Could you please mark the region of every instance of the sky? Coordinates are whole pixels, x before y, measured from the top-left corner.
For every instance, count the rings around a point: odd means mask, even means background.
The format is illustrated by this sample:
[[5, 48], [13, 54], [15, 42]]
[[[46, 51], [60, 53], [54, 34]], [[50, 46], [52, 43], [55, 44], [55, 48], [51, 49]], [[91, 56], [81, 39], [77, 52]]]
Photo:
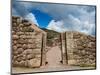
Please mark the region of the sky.
[[45, 28], [51, 30], [53, 30], [59, 32], [71, 31], [75, 31], [82, 32], [86, 34], [93, 35], [95, 36], [96, 21], [95, 20], [96, 8], [95, 6], [79, 5], [62, 4], [55, 4], [47, 3], [31, 2], [19, 2], [13, 1], [12, 4], [12, 15], [16, 16], [20, 16], [26, 19], [28, 19], [32, 22], [36, 24], [37, 26], [41, 28]]

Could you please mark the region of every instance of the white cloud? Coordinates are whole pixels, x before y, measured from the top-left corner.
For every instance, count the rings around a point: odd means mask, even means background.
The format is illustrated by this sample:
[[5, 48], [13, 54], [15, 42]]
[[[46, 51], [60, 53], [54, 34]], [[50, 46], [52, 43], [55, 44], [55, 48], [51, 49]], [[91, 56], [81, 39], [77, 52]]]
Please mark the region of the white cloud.
[[82, 23], [84, 25], [81, 26], [81, 30], [80, 31], [85, 33], [88, 34], [92, 34], [95, 30], [95, 24], [90, 23], [87, 21], [86, 21]]
[[55, 20], [51, 20], [48, 25], [47, 28], [47, 29], [52, 30], [59, 32], [63, 32], [63, 21], [58, 21], [56, 22]]
[[25, 2], [27, 3], [23, 2], [13, 2], [12, 13], [13, 16], [20, 16], [24, 18], [37, 25], [38, 27], [39, 25], [36, 19], [34, 14], [29, 11], [30, 9], [31, 11], [32, 5], [32, 4]]
[[61, 19], [60, 21], [51, 20], [46, 28], [50, 30], [53, 30], [59, 32], [64, 32], [68, 30], [65, 26], [64, 28], [64, 23]]
[[37, 25], [38, 27], [39, 25], [34, 15], [35, 14], [30, 13], [25, 16], [24, 17], [24, 18]]
[[[57, 20], [57, 22], [55, 22], [51, 21], [48, 25], [48, 28], [51, 29], [55, 30], [59, 32], [59, 31], [61, 32], [71, 30], [73, 30], [81, 32], [92, 35], [93, 33], [94, 35], [95, 29], [95, 7], [93, 6], [85, 6], [69, 5], [60, 5], [54, 4], [50, 5], [48, 4], [44, 4], [42, 5], [41, 3], [40, 8], [38, 5], [37, 9], [43, 12], [48, 14], [53, 17], [54, 20]], [[59, 21], [61, 21], [64, 23], [60, 25], [58, 25], [58, 23]]]
[[[55, 31], [61, 32], [69, 30], [75, 30], [80, 32], [84, 32], [85, 33], [90, 34], [90, 35], [95, 33], [95, 8], [94, 6], [90, 6], [80, 5], [81, 6], [75, 5], [71, 5], [55, 4], [39, 3], [31, 3], [29, 2], [25, 3], [23, 1], [21, 5], [19, 2], [19, 6], [17, 3], [17, 6], [16, 6], [18, 11], [19, 11], [19, 13], [23, 15], [23, 13], [23, 11], [25, 15], [28, 15], [30, 10], [31, 12], [34, 9], [38, 10], [51, 16], [54, 19], [48, 24], [47, 28], [53, 30], [57, 30]], [[37, 23], [37, 22], [34, 18], [34, 22]], [[29, 17], [27, 18], [31, 18], [33, 17]], [[19, 10], [18, 10], [19, 8], [21, 9]], [[23, 7], [21, 8], [19, 7]], [[20, 12], [21, 10], [22, 12]]]
[[[86, 34], [92, 34], [92, 33], [95, 29], [95, 25], [91, 23], [90, 23], [87, 21], [82, 21], [77, 18], [76, 18], [71, 15], [69, 16], [70, 18], [67, 22], [67, 20], [62, 21], [64, 20], [57, 21], [53, 20], [51, 20], [47, 27], [47, 29], [52, 30], [59, 32], [60, 32], [71, 31], [69, 30], [74, 31], [72, 30], [82, 32]], [[67, 25], [68, 21], [72, 23], [68, 23], [71, 25]]]

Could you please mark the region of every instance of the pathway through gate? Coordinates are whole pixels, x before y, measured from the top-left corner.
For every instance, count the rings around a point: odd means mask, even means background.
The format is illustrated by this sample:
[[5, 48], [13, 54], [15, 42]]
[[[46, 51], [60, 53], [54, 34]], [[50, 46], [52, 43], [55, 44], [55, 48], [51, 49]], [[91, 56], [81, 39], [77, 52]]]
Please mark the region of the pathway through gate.
[[[51, 38], [50, 36], [49, 40], [47, 37], [47, 41], [46, 46], [45, 48], [46, 52], [42, 52], [42, 60], [43, 58], [42, 63], [45, 63], [40, 67], [45, 67], [46, 69], [46, 67], [50, 68], [61, 67], [65, 67], [63, 66], [67, 65], [67, 59], [65, 53], [66, 55], [65, 47], [64, 43], [65, 45], [65, 39], [63, 35], [59, 34], [56, 35], [58, 36]], [[43, 59], [44, 58], [46, 59]]]
[[63, 63], [59, 62], [62, 60], [61, 57], [61, 51], [59, 47], [60, 46], [55, 46], [51, 48], [46, 54], [46, 61], [49, 63], [45, 66], [52, 67], [57, 67], [61, 65]]

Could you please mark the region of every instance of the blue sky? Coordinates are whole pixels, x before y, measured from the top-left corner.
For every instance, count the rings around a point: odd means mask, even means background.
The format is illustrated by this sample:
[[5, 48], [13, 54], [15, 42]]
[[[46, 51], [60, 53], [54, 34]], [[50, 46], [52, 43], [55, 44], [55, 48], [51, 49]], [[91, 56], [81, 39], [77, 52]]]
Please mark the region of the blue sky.
[[38, 10], [34, 10], [36, 9], [32, 10], [32, 12], [35, 16], [40, 27], [43, 28], [47, 27], [47, 26], [49, 23], [53, 18], [49, 15]]
[[12, 15], [15, 15], [20, 16], [24, 18], [28, 19], [35, 23], [38, 26], [42, 28], [46, 28], [52, 30], [54, 30], [58, 32], [73, 31], [77, 31], [85, 33], [91, 35], [95, 35], [95, 15], [96, 13], [95, 6], [78, 5], [74, 5], [62, 4], [51, 4], [45, 3], [25, 2], [13, 2], [12, 7]]

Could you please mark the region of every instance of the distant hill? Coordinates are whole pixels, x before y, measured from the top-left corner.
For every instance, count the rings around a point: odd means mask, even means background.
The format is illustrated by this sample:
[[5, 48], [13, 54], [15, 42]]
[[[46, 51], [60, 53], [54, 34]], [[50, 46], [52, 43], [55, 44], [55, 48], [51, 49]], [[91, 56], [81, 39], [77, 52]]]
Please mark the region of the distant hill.
[[47, 32], [47, 39], [51, 39], [56, 37], [61, 33], [51, 30], [46, 29], [44, 28], [40, 28], [43, 30], [46, 32]]
[[55, 39], [58, 39], [59, 41], [60, 37], [59, 38], [60, 34], [61, 33], [51, 30], [46, 29], [44, 28], [40, 28], [43, 30], [46, 32], [47, 32], [47, 45], [49, 46], [53, 44]]

